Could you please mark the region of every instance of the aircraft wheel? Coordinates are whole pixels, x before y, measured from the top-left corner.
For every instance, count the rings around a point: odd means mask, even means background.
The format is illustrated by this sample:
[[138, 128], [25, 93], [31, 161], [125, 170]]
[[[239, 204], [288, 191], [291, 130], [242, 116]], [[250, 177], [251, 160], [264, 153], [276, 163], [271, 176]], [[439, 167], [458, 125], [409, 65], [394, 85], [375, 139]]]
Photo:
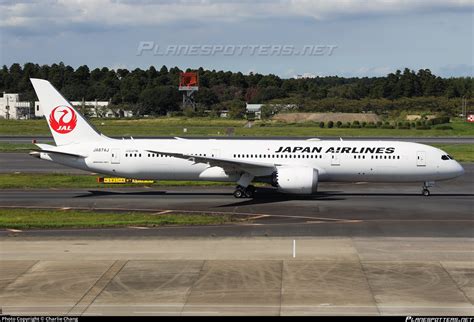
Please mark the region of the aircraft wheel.
[[245, 191], [245, 197], [250, 198], [252, 198], [254, 195], [254, 189], [248, 189], [251, 187], [248, 187]]
[[430, 195], [430, 191], [429, 190], [425, 188], [425, 189], [422, 190], [422, 194], [425, 196], [429, 196]]
[[234, 192], [234, 194], [233, 194], [235, 198], [242, 198], [244, 196], [244, 192], [240, 189], [236, 189]]

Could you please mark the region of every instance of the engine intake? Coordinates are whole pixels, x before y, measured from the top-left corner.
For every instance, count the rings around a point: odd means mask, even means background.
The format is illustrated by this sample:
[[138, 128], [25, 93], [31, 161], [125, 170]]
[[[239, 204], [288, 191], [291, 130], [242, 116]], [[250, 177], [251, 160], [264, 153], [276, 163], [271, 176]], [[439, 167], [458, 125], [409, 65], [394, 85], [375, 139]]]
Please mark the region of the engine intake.
[[317, 192], [318, 178], [318, 170], [308, 167], [277, 167], [277, 171], [273, 173], [272, 177], [273, 185], [277, 187], [279, 191], [286, 193], [295, 194], [311, 194]]

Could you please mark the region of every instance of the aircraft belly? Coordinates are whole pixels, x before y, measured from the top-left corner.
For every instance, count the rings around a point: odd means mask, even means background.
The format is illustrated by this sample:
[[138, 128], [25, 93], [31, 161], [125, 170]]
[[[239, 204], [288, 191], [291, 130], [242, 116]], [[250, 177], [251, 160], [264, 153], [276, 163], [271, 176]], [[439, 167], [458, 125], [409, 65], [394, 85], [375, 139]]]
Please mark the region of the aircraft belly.
[[322, 177], [320, 181], [349, 182], [415, 182], [437, 180], [441, 179], [440, 175], [432, 169], [428, 168], [423, 168], [407, 167], [392, 165], [382, 166], [352, 168], [343, 168], [329, 169], [324, 177]]

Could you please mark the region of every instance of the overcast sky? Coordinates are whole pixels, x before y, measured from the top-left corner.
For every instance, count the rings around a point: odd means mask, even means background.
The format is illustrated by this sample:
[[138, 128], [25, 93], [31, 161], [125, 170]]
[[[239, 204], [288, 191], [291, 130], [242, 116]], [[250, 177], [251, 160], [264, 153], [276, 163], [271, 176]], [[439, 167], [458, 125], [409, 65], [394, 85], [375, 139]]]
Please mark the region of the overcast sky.
[[[42, 64], [50, 64], [61, 61], [75, 67], [86, 64], [90, 67], [133, 68], [148, 68], [151, 64], [158, 68], [163, 65], [190, 68], [202, 67], [210, 69], [247, 72], [273, 73], [283, 77], [291, 77], [297, 74], [355, 76], [378, 76], [406, 67], [413, 69], [427, 68], [442, 76], [473, 76], [474, 36], [474, 0], [313, 0], [261, 0], [158, 0], [64, 0], [60, 1], [44, 0], [0, 0], [0, 64], [32, 62]], [[250, 49], [228, 54], [218, 52], [213, 55], [202, 54], [202, 45], [261, 46], [252, 53]], [[194, 45], [194, 54], [164, 55], [174, 45]], [[159, 46], [158, 56], [148, 49], [137, 55], [140, 42]], [[316, 48], [315, 54], [295, 55], [301, 49]], [[291, 49], [291, 54], [278, 52], [279, 45]], [[266, 46], [274, 46], [273, 55], [266, 54]]]

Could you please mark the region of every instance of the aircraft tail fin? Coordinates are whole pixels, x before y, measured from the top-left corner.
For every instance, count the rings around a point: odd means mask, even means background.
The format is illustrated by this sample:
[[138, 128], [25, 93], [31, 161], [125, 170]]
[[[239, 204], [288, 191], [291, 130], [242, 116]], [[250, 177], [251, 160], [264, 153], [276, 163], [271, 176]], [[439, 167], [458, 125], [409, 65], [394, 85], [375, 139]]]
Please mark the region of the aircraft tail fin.
[[79, 113], [53, 86], [50, 82], [42, 79], [30, 78], [31, 81], [40, 103], [40, 107], [47, 121], [55, 142], [57, 146], [83, 142], [88, 141], [95, 141], [102, 140], [104, 137], [86, 120], [84, 116]]

